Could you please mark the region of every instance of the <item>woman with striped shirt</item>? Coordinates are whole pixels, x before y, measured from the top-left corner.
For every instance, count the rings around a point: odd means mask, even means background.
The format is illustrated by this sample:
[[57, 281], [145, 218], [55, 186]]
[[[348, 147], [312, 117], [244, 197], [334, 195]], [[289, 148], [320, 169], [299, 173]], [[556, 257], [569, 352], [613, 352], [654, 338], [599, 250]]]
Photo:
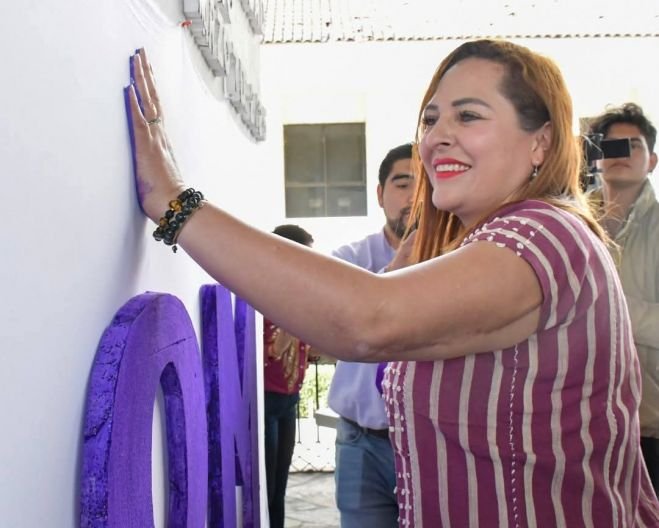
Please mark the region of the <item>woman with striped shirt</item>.
[[[559, 70], [551, 61], [512, 43], [488, 40], [463, 43], [440, 64], [422, 102], [419, 123], [414, 219], [419, 221], [409, 268], [376, 276], [258, 232], [207, 203], [177, 230], [178, 243], [214, 277], [245, 298], [269, 318], [330, 355], [343, 360], [390, 361], [383, 384], [395, 454], [401, 527], [581, 526], [602, 527], [659, 526], [659, 508], [640, 455], [638, 416], [640, 377], [625, 300], [600, 229], [592, 216], [579, 187], [580, 151], [572, 132], [572, 105]], [[140, 203], [147, 214], [156, 221], [183, 187], [168, 147], [151, 75], [142, 52], [134, 58], [141, 110], [133, 87], [129, 87], [136, 156]]]

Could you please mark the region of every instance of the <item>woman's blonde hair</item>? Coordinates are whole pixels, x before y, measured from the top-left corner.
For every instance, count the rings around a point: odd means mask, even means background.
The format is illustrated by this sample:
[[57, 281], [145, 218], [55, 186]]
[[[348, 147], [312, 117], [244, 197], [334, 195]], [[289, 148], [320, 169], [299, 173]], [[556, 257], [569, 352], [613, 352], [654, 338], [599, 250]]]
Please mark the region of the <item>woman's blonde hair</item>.
[[[508, 203], [530, 199], [542, 200], [568, 211], [582, 218], [597, 236], [605, 240], [605, 235], [596, 221], [580, 186], [580, 172], [583, 159], [580, 145], [572, 130], [572, 103], [561, 73], [553, 61], [526, 48], [506, 41], [490, 40], [479, 40], [462, 44], [444, 59], [437, 69], [423, 98], [419, 115], [417, 145], [421, 139], [421, 122], [424, 109], [435, 93], [440, 80], [451, 67], [465, 59], [474, 58], [489, 60], [504, 66], [505, 72], [499, 90], [515, 107], [521, 129], [531, 132], [538, 130], [547, 122], [551, 122], [551, 142], [537, 176], [532, 179], [517, 192]], [[420, 262], [440, 255], [456, 247], [467, 232], [477, 226], [464, 226], [453, 213], [437, 210], [432, 203], [432, 188], [416, 147], [412, 156], [417, 183], [410, 222], [418, 222], [418, 229], [412, 255], [412, 262]], [[490, 211], [477, 224], [484, 221], [496, 211]]]

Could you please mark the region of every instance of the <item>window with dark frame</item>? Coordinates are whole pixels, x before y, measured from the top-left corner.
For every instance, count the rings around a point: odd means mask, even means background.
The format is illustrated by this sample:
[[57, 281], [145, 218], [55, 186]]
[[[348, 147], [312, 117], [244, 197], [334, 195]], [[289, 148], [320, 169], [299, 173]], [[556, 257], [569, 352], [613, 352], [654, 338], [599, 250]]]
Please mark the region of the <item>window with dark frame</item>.
[[340, 123], [338, 124], [306, 124], [284, 125], [285, 192], [286, 206], [286, 218], [315, 217], [367, 216], [365, 153], [365, 123]]

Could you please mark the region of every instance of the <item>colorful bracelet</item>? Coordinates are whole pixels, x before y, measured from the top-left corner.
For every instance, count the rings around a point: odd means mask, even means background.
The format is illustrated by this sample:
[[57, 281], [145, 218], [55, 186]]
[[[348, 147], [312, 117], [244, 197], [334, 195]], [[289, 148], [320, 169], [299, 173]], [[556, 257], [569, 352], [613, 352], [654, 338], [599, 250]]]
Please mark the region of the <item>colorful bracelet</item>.
[[177, 239], [182, 228], [185, 223], [192, 215], [196, 211], [203, 207], [204, 203], [204, 197], [202, 193], [191, 188], [188, 188], [180, 194], [176, 199], [169, 202], [169, 208], [158, 222], [158, 226], [152, 235], [156, 241], [163, 241], [166, 245], [171, 246], [173, 252], [177, 252]]

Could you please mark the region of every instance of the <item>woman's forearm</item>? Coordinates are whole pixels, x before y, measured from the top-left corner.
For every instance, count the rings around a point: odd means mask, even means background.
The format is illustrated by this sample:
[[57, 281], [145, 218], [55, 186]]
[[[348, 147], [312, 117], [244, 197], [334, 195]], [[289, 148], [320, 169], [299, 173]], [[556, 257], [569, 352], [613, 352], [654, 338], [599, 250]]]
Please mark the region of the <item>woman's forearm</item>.
[[180, 233], [178, 240], [179, 245], [214, 278], [250, 303], [256, 309], [277, 324], [301, 339], [341, 359], [363, 360], [371, 351], [372, 343], [368, 343], [368, 331], [356, 332], [356, 328], [369, 328], [369, 320], [378, 304], [377, 277], [358, 268], [325, 256], [276, 236], [257, 230], [234, 218], [211, 204], [207, 204], [192, 216]]

